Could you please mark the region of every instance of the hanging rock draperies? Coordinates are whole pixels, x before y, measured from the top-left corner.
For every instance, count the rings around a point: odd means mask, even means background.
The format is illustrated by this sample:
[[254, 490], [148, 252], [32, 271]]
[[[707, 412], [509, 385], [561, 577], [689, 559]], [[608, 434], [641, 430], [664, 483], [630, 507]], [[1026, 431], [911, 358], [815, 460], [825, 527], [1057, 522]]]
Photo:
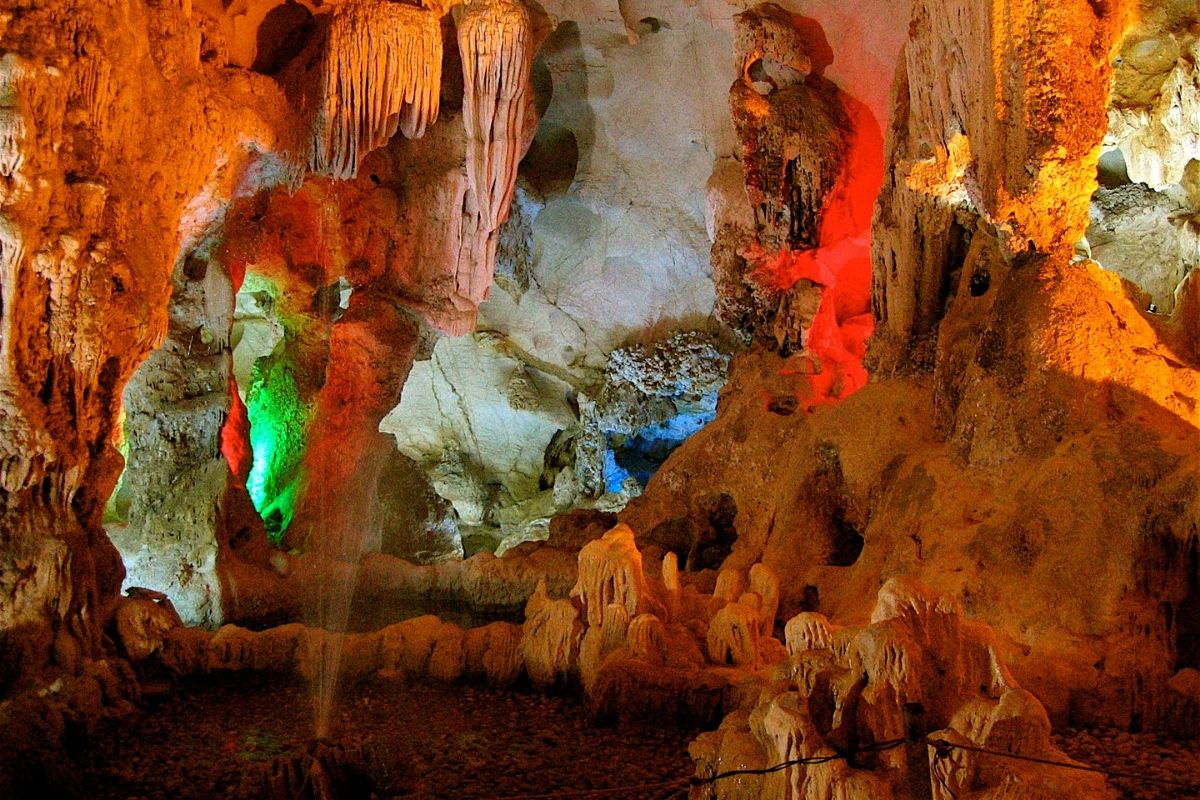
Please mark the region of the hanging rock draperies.
[[463, 119], [468, 138], [466, 155], [468, 174], [484, 229], [495, 230], [507, 219], [515, 187], [518, 165], [524, 153], [526, 123], [531, 95], [529, 80], [535, 48], [533, 25], [529, 11], [523, 4], [509, 0], [476, 1], [466, 7], [458, 25], [458, 44], [462, 60], [464, 80]]
[[438, 116], [442, 65], [442, 39], [439, 15], [435, 11], [375, 0], [354, 0], [333, 13], [325, 55], [317, 112], [313, 124], [309, 164], [313, 173], [339, 179], [353, 178], [363, 157], [370, 151], [385, 144], [399, 129], [407, 138], [419, 138]]

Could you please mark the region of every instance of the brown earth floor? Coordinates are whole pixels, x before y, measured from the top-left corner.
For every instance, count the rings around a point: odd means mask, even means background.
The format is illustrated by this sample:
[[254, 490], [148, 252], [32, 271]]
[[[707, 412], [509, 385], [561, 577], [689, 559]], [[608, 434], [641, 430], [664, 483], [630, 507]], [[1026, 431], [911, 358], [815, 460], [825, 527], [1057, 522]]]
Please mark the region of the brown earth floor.
[[1093, 731], [1066, 729], [1055, 736], [1056, 743], [1074, 760], [1112, 772], [1127, 774], [1134, 777], [1111, 778], [1111, 784], [1128, 800], [1200, 800], [1200, 789], [1194, 791], [1174, 786], [1167, 782], [1191, 784], [1200, 788], [1200, 740], [1178, 741], [1157, 733], [1133, 734], [1116, 730]]
[[[374, 764], [389, 760], [395, 780], [374, 796], [383, 797], [490, 799], [684, 780], [694, 773], [686, 745], [696, 732], [669, 725], [627, 723], [615, 728], [596, 724], [576, 699], [457, 686], [408, 685], [397, 681], [376, 681], [344, 689], [334, 738], [367, 754]], [[265, 776], [279, 760], [306, 753], [312, 737], [312, 705], [307, 686], [261, 675], [241, 675], [223, 681], [186, 684], [136, 718], [106, 722], [85, 743], [78, 758], [83, 767], [84, 796], [98, 800], [214, 800], [218, 798], [255, 799], [269, 797]], [[1200, 741], [1182, 742], [1159, 735], [1066, 729], [1055, 740], [1073, 759], [1105, 769], [1139, 776], [1112, 780], [1126, 800], [1200, 800], [1200, 794], [1152, 781], [1200, 782]], [[648, 800], [685, 798], [686, 790], [635, 788], [604, 796]]]
[[[495, 798], [686, 779], [694, 772], [685, 748], [695, 732], [646, 724], [596, 725], [574, 698], [492, 691], [464, 686], [441, 687], [378, 681], [347, 689], [340, 708], [334, 737], [373, 755], [394, 756], [399, 779], [376, 795], [421, 798]], [[312, 705], [305, 685], [273, 682], [265, 676], [240, 675], [224, 682], [181, 686], [166, 701], [135, 718], [106, 724], [90, 738], [80, 757], [84, 773], [84, 796], [101, 800], [168, 800], [269, 797], [263, 778], [275, 760], [305, 753], [312, 735]], [[686, 797], [686, 791], [642, 789], [607, 796], [649, 800]]]

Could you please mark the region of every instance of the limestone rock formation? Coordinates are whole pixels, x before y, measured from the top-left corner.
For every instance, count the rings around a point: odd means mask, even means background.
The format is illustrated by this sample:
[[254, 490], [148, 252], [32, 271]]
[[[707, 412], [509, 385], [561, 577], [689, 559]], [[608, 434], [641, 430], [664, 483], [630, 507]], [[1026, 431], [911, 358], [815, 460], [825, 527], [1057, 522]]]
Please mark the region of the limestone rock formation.
[[[680, 448], [620, 518], [636, 530], [652, 532], [705, 524], [701, 498], [728, 493], [737, 537], [725, 569], [744, 569], [760, 561], [780, 573], [782, 615], [817, 609], [835, 618], [862, 619], [882, 576], [908, 574], [957, 599], [1018, 646], [1012, 671], [1058, 721], [1157, 727], [1173, 723], [1173, 709], [1189, 702], [1168, 684], [1194, 661], [1192, 612], [1196, 564], [1177, 555], [1193, 547], [1195, 459], [1185, 443], [1195, 440], [1196, 349], [1179, 326], [1186, 313], [1154, 314], [1147, 295], [1073, 249], [1088, 225], [1101, 145], [1111, 133], [1107, 90], [1130, 8], [1121, 5], [1059, 4], [1043, 13], [990, 16], [954, 2], [917, 4], [897, 84], [886, 175], [874, 222], [876, 332], [868, 359], [876, 380], [833, 408], [812, 410], [802, 400], [809, 381], [795, 363], [759, 346], [734, 360], [717, 419]], [[1167, 247], [1145, 242], [1143, 252], [1169, 253], [1160, 264], [1143, 264], [1159, 294], [1178, 277], [1183, 227], [1177, 224]], [[1048, 31], [1063, 19], [1090, 20], [1091, 46], [1068, 45]], [[1139, 210], [1163, 233], [1174, 223], [1156, 216], [1161, 205]], [[1097, 586], [1084, 604], [1064, 586]], [[1185, 278], [1177, 296], [1183, 301], [1194, 281]], [[990, 40], [1001, 49], [974, 52]]]
[[[1059, 759], [1050, 724], [1200, 733], [1200, 699], [1200, 276], [1200, 11], [1184, 0], [621, 1], [430, 0], [22, 1], [0, 11], [0, 794], [33, 795], [67, 745], [168, 677], [286, 674], [313, 683], [323, 735], [339, 679], [463, 681], [581, 692], [596, 717], [672, 719], [716, 728], [693, 743], [701, 796], [807, 798], [1110, 797], [1099, 776], [999, 756]], [[284, 790], [320, 770], [317, 757], [282, 764]]]
[[1196, 58], [1197, 38], [1193, 27], [1194, 11], [1185, 3], [1141, 3], [1135, 25], [1125, 36], [1115, 63], [1114, 97], [1109, 112], [1109, 134], [1104, 145], [1120, 152], [1130, 180], [1157, 188], [1181, 182], [1188, 164], [1200, 157], [1200, 101], [1196, 81]]
[[422, 137], [428, 125], [437, 119], [441, 87], [442, 39], [439, 14], [409, 5], [371, 0], [351, 0], [333, 10], [323, 57], [320, 97], [313, 123], [313, 135], [308, 164], [313, 173], [341, 179], [356, 177], [363, 156], [389, 141], [399, 128], [407, 138]]
[[526, 5], [512, 0], [485, 0], [469, 4], [458, 21], [458, 38], [463, 67], [463, 121], [468, 135], [467, 168], [476, 204], [484, 227], [494, 231], [507, 219], [516, 186], [518, 162], [532, 139], [530, 73], [536, 44], [532, 18]]
[[[1010, 257], [1026, 249], [1055, 253], [1081, 239], [1088, 224], [1088, 201], [1095, 186], [1096, 148], [1106, 128], [1108, 89], [1112, 79], [1111, 57], [1119, 44], [1131, 3], [1096, 8], [1084, 2], [1065, 2], [1038, 14], [1026, 14], [1022, 2], [999, 4], [1006, 10], [990, 15], [955, 4], [914, 3], [913, 30], [895, 86], [896, 102], [888, 138], [889, 171], [878, 202], [873, 251], [876, 262], [874, 303], [880, 326], [877, 346], [885, 370], [890, 368], [890, 347], [909, 348], [920, 364], [919, 344], [940, 321], [947, 293], [980, 217]], [[1092, 37], [1085, 47], [1069, 44], [1051, 32], [1065, 25], [1085, 27]], [[951, 42], [968, 43], [961, 52]]]
[[[81, 659], [101, 656], [101, 631], [114, 610], [123, 569], [101, 527], [101, 515], [122, 463], [113, 445], [120, 393], [136, 367], [165, 336], [171, 274], [223, 215], [223, 203], [245, 182], [267, 187], [295, 175], [285, 154], [295, 144], [290, 112], [279, 88], [262, 76], [220, 73], [202, 59], [202, 34], [190, 17], [190, 4], [153, 7], [138, 3], [126, 7], [117, 26], [108, 12], [86, 3], [35, 4], [4, 12], [0, 100], [4, 118], [4, 187], [0, 199], [3, 305], [0, 327], [0, 473], [3, 485], [4, 568], [0, 654], [4, 687], [30, 678], [51, 663], [70, 676], [82, 669]], [[145, 125], [142, 112], [159, 108], [156, 125]]]
[[[690, 746], [702, 776], [730, 769], [833, 756], [830, 760], [722, 782], [704, 789], [700, 796], [741, 798], [892, 797], [983, 797], [999, 790], [1012, 797], [1115, 797], [1100, 775], [1048, 768], [1031, 762], [992, 758], [962, 750], [936, 751], [919, 738], [905, 745], [912, 724], [931, 730], [932, 738], [1051, 760], [1066, 758], [1049, 740], [1050, 724], [1042, 707], [1030, 693], [1018, 687], [1003, 665], [993, 634], [984, 626], [966, 619], [961, 607], [908, 580], [893, 579], [882, 586], [870, 626], [838, 630], [831, 638], [789, 639], [789, 657], [772, 669], [773, 683], [746, 709], [728, 716], [718, 731], [703, 734]], [[867, 752], [845, 758], [836, 756], [856, 748]], [[824, 621], [810, 617], [805, 627], [819, 627]]]

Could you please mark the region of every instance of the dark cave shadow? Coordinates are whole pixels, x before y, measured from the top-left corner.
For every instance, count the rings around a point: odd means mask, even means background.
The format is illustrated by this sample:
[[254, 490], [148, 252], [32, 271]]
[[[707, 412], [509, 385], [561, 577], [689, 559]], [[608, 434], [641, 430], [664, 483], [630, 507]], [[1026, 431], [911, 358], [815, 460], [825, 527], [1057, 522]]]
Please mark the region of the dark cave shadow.
[[568, 158], [570, 177], [566, 180], [566, 162], [557, 165], [556, 179], [550, 189], [552, 194], [568, 193], [577, 174], [589, 175], [591, 171], [595, 132], [595, 114], [589, 100], [590, 79], [588, 66], [584, 54], [579, 24], [572, 20], [563, 20], [547, 36], [536, 58], [531, 76], [535, 91], [535, 102], [540, 113], [540, 123], [532, 145], [521, 165], [522, 174], [537, 171], [542, 160], [561, 161], [566, 154], [557, 151], [564, 149], [573, 149]]
[[825, 69], [832, 65], [835, 59], [834, 51], [829, 42], [823, 27], [816, 19], [798, 14], [792, 13], [792, 20], [807, 54], [811, 61], [813, 76], [822, 77]]

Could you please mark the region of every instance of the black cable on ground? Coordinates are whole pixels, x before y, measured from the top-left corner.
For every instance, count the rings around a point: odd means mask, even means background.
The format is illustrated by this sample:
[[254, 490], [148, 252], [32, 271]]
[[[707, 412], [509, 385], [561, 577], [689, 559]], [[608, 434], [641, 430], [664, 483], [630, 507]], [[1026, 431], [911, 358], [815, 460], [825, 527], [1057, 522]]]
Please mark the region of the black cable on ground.
[[[767, 775], [795, 766], [806, 766], [826, 763], [862, 753], [884, 752], [906, 744], [906, 738], [898, 738], [830, 754], [790, 760], [764, 768], [732, 770], [705, 777], [682, 778], [673, 780], [596, 789], [567, 790], [538, 794], [527, 794], [506, 796], [495, 800], [558, 800], [562, 798], [583, 798], [622, 794], [638, 791], [660, 790], [708, 785], [727, 778], [745, 775]], [[926, 744], [935, 750], [935, 761], [942, 761], [953, 749], [1067, 769], [1095, 773], [1111, 778], [1155, 783], [1200, 794], [1200, 784], [1186, 782], [1140, 774], [1102, 768], [1085, 764], [1067, 762], [964, 744], [957, 744], [941, 738], [926, 738]], [[941, 787], [952, 799], [955, 795], [941, 774], [934, 767], [931, 771]]]
[[558, 800], [559, 798], [594, 797], [648, 790], [692, 787], [711, 784], [726, 778], [742, 775], [764, 775], [780, 771], [793, 766], [815, 765], [841, 759], [846, 759], [855, 754], [881, 752], [899, 747], [905, 743], [906, 739], [900, 738], [854, 748], [849, 750], [828, 755], [789, 760], [764, 769], [745, 769], [733, 770], [706, 777], [683, 778], [670, 781], [620, 786], [607, 788], [580, 790], [565, 790], [540, 794], [526, 794], [506, 796], [495, 800]]
[[818, 756], [789, 760], [763, 769], [745, 769], [733, 770], [706, 777], [697, 777], [690, 779], [690, 785], [697, 786], [710, 784], [725, 778], [742, 775], [763, 775], [773, 773], [794, 766], [802, 766], [820, 764], [841, 759], [847, 759], [851, 756], [861, 753], [881, 752], [899, 747], [905, 743], [907, 739], [899, 738], [852, 749], [823, 756]]
[[942, 739], [931, 739], [926, 741], [939, 755], [950, 749], [956, 749], [1004, 758], [1019, 760], [1051, 766], [1095, 773], [1115, 778], [1156, 783], [1200, 794], [1200, 784], [1155, 777], [1142, 773], [1133, 773], [1102, 768], [1084, 764], [1066, 762], [970, 745], [958, 744]]
[[690, 778], [681, 778], [673, 780], [595, 789], [571, 790], [565, 790], [539, 794], [529, 794], [513, 795], [496, 798], [493, 800], [558, 800], [562, 798], [577, 798], [598, 797], [617, 794], [627, 794], [637, 791], [648, 791], [659, 789], [686, 788], [689, 784]]

